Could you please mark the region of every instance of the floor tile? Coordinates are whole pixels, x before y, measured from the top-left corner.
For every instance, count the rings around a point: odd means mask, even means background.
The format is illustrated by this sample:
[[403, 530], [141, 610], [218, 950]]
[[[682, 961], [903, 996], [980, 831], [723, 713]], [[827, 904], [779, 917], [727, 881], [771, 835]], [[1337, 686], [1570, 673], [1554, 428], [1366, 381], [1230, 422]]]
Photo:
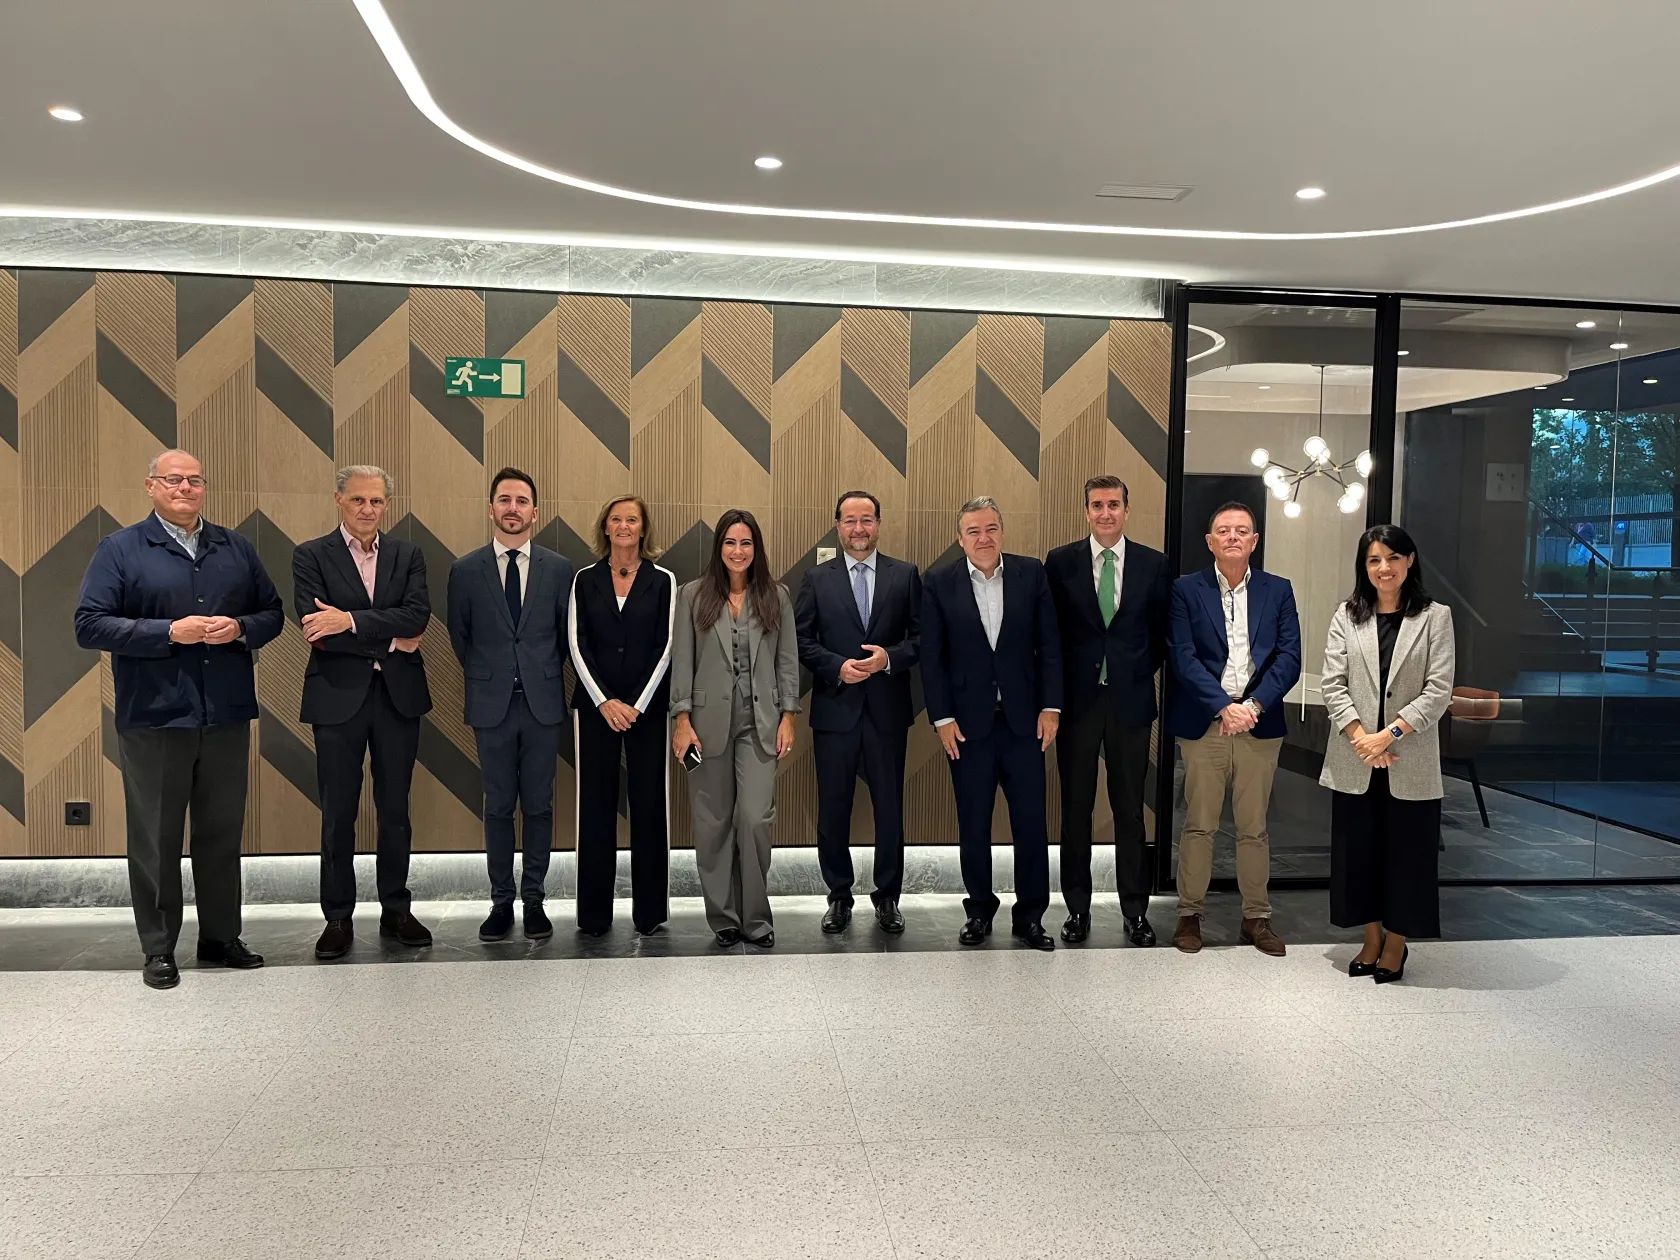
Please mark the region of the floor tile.
[[1045, 1026], [1061, 1022], [1060, 1010], [1046, 981], [1058, 961], [1054, 956], [1025, 950], [912, 955], [884, 954], [814, 957], [809, 960], [810, 975], [829, 1027], [836, 1030], [919, 1026], [954, 1029], [1009, 1023]]
[[537, 1170], [536, 1161], [391, 1168], [325, 1169], [278, 1172], [222, 1173], [197, 1177], [137, 1254], [136, 1260], [387, 1260], [511, 1260], [517, 1253]]
[[804, 957], [750, 957], [734, 955], [700, 959], [638, 960], [594, 960], [590, 964], [574, 1030], [577, 1036], [624, 1036], [817, 1030], [825, 1025]]
[[42, 1256], [79, 1260], [128, 1260], [194, 1178], [189, 1174], [158, 1176], [108, 1176], [0, 1177], [0, 1260], [41, 1260]]
[[444, 1045], [458, 1045], [492, 1038], [502, 1043], [566, 1039], [572, 1032], [589, 962], [553, 960], [520, 965], [481, 961], [442, 967], [421, 966], [399, 967], [373, 965], [336, 969], [342, 995], [325, 1030], [341, 1040], [366, 1040], [373, 1044], [422, 1041]]
[[894, 1254], [863, 1146], [852, 1144], [778, 1148], [754, 1158], [735, 1151], [592, 1155], [545, 1161], [526, 1231], [520, 1260], [586, 1255], [591, 1260], [707, 1260], [724, 1255], [766, 1260], [892, 1260]]
[[0, 1054], [38, 1043], [59, 1023], [79, 1015], [100, 996], [114, 993], [119, 985], [127, 986], [115, 973], [31, 971], [0, 971], [0, 1011], [5, 1015], [0, 1021]]
[[1271, 959], [1250, 948], [1206, 949], [1192, 958], [1160, 947], [1150, 950], [1073, 952], [1060, 955], [1045, 981], [1068, 1018], [1081, 1027], [1089, 1024], [1125, 1026], [1140, 1019], [1195, 1019], [1215, 1017], [1290, 1015], [1296, 1010], [1278, 977], [1293, 965], [1289, 959]]
[[837, 1031], [832, 1035], [851, 1101], [865, 1142], [946, 1138], [961, 1141], [978, 1135], [1017, 1134], [1023, 1138], [1150, 1131], [1158, 1127], [1093, 1047], [1063, 1024], [1044, 1027], [1013, 1024], [971, 1028], [915, 1028]]
[[854, 1141], [859, 1137], [833, 1046], [826, 1031], [691, 1035], [653, 1038], [577, 1038], [572, 1044], [547, 1146], [550, 1156], [583, 1151], [663, 1152], [702, 1149], [768, 1150], [773, 1147]]

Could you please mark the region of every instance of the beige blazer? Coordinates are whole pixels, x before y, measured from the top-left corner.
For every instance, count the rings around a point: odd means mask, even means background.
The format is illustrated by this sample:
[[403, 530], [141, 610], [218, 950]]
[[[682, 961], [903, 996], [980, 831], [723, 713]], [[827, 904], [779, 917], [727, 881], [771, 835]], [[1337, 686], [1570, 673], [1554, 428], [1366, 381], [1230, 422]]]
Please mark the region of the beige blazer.
[[[678, 592], [672, 635], [670, 713], [688, 713], [706, 757], [723, 756], [727, 746], [734, 689], [733, 657], [730, 646], [730, 617], [726, 606], [710, 630], [702, 631], [695, 626], [694, 605], [698, 580], [683, 585]], [[794, 609], [785, 588], [776, 585], [781, 611], [780, 627], [774, 635], [766, 635], [749, 607], [741, 613], [748, 633], [754, 719], [760, 749], [769, 756], [775, 753], [777, 728], [782, 714], [799, 712], [799, 670]]]
[[1397, 798], [1413, 801], [1442, 798], [1438, 724], [1450, 707], [1455, 667], [1455, 647], [1451, 609], [1437, 601], [1422, 612], [1402, 620], [1391, 660], [1387, 695], [1379, 695], [1380, 668], [1376, 616], [1356, 627], [1348, 616], [1345, 604], [1337, 608], [1328, 632], [1321, 688], [1331, 727], [1320, 784], [1336, 791], [1360, 795], [1369, 789], [1371, 770], [1356, 754], [1342, 730], [1357, 719], [1368, 732], [1403, 718], [1415, 729], [1392, 747], [1396, 762], [1388, 771], [1390, 791]]

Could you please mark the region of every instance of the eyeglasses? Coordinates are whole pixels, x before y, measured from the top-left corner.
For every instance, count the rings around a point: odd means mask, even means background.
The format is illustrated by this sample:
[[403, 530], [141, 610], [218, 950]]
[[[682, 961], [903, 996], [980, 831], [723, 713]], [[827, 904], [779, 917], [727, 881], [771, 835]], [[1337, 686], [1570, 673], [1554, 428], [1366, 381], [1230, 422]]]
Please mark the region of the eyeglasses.
[[170, 474], [166, 475], [154, 475], [151, 479], [159, 481], [171, 488], [177, 488], [184, 483], [194, 489], [203, 489], [206, 485], [206, 479], [201, 476], [185, 476], [178, 474]]

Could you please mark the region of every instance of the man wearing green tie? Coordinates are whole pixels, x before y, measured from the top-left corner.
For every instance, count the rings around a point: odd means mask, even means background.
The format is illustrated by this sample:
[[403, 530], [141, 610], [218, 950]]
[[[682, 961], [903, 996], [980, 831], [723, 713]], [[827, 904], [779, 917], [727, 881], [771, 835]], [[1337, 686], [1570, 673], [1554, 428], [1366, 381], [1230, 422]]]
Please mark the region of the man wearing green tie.
[[1089, 536], [1049, 552], [1045, 565], [1058, 615], [1064, 671], [1064, 708], [1057, 754], [1062, 796], [1060, 886], [1069, 913], [1060, 935], [1070, 944], [1085, 941], [1090, 929], [1092, 824], [1099, 758], [1106, 763], [1108, 795], [1114, 819], [1115, 877], [1127, 938], [1136, 946], [1152, 946], [1157, 940], [1147, 916], [1152, 875], [1143, 810], [1152, 726], [1157, 713], [1155, 675], [1164, 660], [1171, 585], [1162, 553], [1124, 537], [1130, 492], [1118, 476], [1092, 476], [1083, 487]]

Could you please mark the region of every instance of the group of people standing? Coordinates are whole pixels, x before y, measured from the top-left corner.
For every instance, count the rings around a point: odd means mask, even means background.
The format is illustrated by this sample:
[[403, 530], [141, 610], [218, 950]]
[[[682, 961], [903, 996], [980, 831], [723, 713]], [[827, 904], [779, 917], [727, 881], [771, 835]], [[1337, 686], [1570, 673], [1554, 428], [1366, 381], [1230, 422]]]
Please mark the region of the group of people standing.
[[[809, 719], [818, 792], [817, 852], [829, 896], [824, 933], [849, 929], [856, 881], [849, 844], [856, 780], [867, 783], [874, 817], [873, 912], [881, 931], [902, 933], [905, 766], [915, 673], [951, 772], [966, 893], [962, 945], [983, 943], [1002, 904], [992, 888], [992, 813], [1002, 787], [1015, 856], [1011, 933], [1028, 948], [1052, 950], [1045, 752], [1060, 738], [1062, 940], [1080, 943], [1091, 933], [1092, 818], [1101, 766], [1113, 815], [1115, 879], [1128, 940], [1154, 945], [1144, 798], [1161, 665], [1175, 674], [1166, 726], [1183, 753], [1188, 816], [1180, 843], [1178, 948], [1195, 953], [1225, 792], [1232, 791], [1244, 941], [1271, 955], [1286, 952], [1269, 919], [1267, 809], [1284, 733], [1283, 699], [1301, 675], [1300, 630], [1290, 583], [1248, 566], [1259, 532], [1249, 508], [1227, 503], [1208, 525], [1213, 567], [1172, 582], [1161, 553], [1125, 538], [1130, 495], [1119, 477], [1093, 476], [1083, 490], [1090, 535], [1038, 559], [1005, 551], [1003, 512], [991, 498], [971, 499], [956, 514], [962, 560], [929, 571], [879, 552], [881, 502], [867, 490], [846, 491], [835, 506], [838, 555], [807, 570], [794, 598], [773, 578], [758, 520], [741, 508], [723, 513], [702, 575], [685, 585], [658, 563], [650, 509], [633, 494], [606, 503], [591, 539], [599, 560], [582, 568], [535, 541], [539, 494], [530, 474], [504, 467], [490, 481], [491, 543], [453, 562], [446, 619], [482, 768], [490, 912], [478, 931], [485, 942], [510, 936], [518, 903], [525, 938], [553, 935], [544, 907], [562, 726], [573, 721], [577, 772], [577, 929], [595, 937], [611, 930], [621, 781], [629, 816], [632, 924], [648, 935], [667, 919], [670, 760], [686, 777], [699, 882], [718, 944], [775, 945], [768, 881], [778, 761], [793, 750], [803, 665], [812, 677]], [[249, 969], [264, 961], [241, 941], [239, 857], [247, 790], [249, 722], [258, 713], [251, 653], [282, 632], [282, 600], [247, 538], [202, 519], [205, 473], [192, 454], [171, 449], [153, 459], [145, 483], [155, 511], [101, 541], [84, 580], [75, 617], [78, 644], [113, 655], [130, 879], [148, 986], [173, 987], [183, 907], [180, 867], [189, 806], [201, 963]], [[313, 730], [322, 831], [320, 959], [341, 958], [354, 944], [355, 836], [365, 762], [372, 772], [380, 936], [414, 948], [432, 940], [411, 910], [409, 793], [424, 715], [433, 707], [420, 650], [432, 613], [422, 549], [381, 529], [394, 487], [383, 469], [351, 465], [335, 478], [339, 527], [294, 549], [291, 593], [309, 653], [298, 718]], [[1395, 526], [1378, 526], [1361, 538], [1354, 594], [1334, 615], [1321, 689], [1334, 728], [1321, 781], [1334, 790], [1332, 919], [1366, 929], [1352, 973], [1399, 979], [1409, 936], [1436, 934], [1435, 867], [1441, 786], [1434, 728], [1451, 700], [1452, 617], [1424, 593], [1415, 545]]]

